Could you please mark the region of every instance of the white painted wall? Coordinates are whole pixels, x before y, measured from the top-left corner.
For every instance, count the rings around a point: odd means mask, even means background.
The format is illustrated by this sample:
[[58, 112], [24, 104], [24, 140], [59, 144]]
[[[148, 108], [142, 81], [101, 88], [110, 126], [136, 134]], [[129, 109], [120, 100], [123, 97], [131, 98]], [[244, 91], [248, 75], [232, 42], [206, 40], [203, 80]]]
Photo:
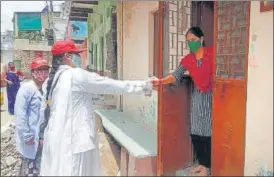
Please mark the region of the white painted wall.
[[253, 176], [260, 171], [260, 168], [266, 168], [273, 171], [273, 11], [260, 13], [260, 1], [251, 1], [250, 37], [249, 62], [248, 73], [247, 104], [246, 125], [246, 138], [245, 171], [245, 175]]
[[[123, 63], [122, 67], [123, 71], [123, 80], [143, 80], [148, 79], [149, 75], [149, 64], [152, 56], [149, 51], [153, 51], [153, 47], [151, 41], [149, 40], [153, 40], [153, 34], [151, 34], [150, 29], [153, 28], [153, 23], [150, 22], [151, 18], [152, 12], [158, 9], [158, 1], [135, 1], [129, 2], [123, 1], [123, 22], [122, 26], [123, 34], [123, 48], [122, 53]], [[133, 115], [143, 115], [145, 124], [152, 123], [156, 126], [156, 116], [153, 116], [153, 114], [157, 113], [157, 101], [156, 92], [154, 92], [152, 97], [149, 98], [142, 95], [123, 95], [123, 108], [125, 112], [129, 112]], [[155, 110], [151, 114], [150, 110]], [[118, 49], [118, 51], [118, 57], [120, 54]], [[119, 36], [118, 38], [118, 44], [119, 42]], [[121, 61], [118, 59], [118, 63]]]
[[8, 62], [12, 62], [13, 60], [13, 50], [2, 50], [1, 53], [1, 63], [7, 64]]

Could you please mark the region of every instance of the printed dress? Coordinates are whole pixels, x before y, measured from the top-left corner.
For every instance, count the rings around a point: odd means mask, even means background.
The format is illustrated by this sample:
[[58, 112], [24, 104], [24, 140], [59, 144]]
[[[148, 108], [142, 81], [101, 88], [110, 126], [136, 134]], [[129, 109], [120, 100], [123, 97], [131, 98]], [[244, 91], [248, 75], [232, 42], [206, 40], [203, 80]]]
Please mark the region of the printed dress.
[[[202, 92], [194, 85], [196, 84], [192, 84], [191, 93], [191, 122], [191, 126], [190, 124], [191, 129], [190, 131], [191, 135], [207, 136], [207, 137], [211, 136], [212, 130], [211, 131], [212, 121], [212, 115], [211, 117], [212, 111], [212, 92]], [[177, 83], [183, 82], [182, 81], [185, 76], [184, 72], [188, 71], [182, 66], [180, 66], [172, 73], [175, 78]], [[197, 61], [197, 67], [198, 67], [202, 64], [201, 61]]]

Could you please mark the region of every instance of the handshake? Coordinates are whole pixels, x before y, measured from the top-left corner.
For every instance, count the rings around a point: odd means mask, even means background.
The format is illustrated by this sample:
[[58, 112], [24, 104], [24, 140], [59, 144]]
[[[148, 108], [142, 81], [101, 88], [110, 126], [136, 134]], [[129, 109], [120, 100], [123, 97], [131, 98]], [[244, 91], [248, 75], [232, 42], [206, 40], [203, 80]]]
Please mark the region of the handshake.
[[143, 87], [143, 91], [145, 95], [146, 96], [150, 97], [152, 95], [152, 91], [153, 87], [158, 85], [160, 80], [161, 79], [157, 79], [159, 78], [152, 76], [154, 77], [151, 77], [148, 81], [147, 79], [146, 84], [144, 88]]

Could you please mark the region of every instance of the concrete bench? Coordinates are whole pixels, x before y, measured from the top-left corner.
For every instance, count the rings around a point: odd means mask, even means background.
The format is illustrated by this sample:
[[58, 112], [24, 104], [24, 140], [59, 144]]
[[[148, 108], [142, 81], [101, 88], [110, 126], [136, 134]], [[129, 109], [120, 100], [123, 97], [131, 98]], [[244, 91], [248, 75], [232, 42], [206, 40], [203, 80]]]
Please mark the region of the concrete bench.
[[103, 126], [110, 134], [121, 146], [121, 153], [120, 170], [121, 176], [152, 176], [156, 175], [156, 167], [157, 143], [157, 137], [156, 132], [147, 129], [141, 122], [143, 118], [141, 117], [134, 117], [126, 113], [115, 110], [105, 110], [99, 109], [95, 111], [97, 118], [101, 118], [102, 124]]

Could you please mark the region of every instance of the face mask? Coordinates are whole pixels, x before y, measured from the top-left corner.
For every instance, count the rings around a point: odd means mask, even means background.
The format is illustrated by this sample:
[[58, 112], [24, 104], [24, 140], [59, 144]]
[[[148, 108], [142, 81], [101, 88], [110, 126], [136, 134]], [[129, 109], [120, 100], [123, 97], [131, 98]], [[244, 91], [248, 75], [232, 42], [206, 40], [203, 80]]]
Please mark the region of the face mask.
[[81, 59], [80, 55], [74, 54], [72, 59], [73, 67], [80, 68], [81, 68], [81, 63], [82, 65], [81, 60]]
[[201, 46], [201, 41], [189, 41], [188, 44], [188, 46], [191, 52], [195, 53], [197, 50], [198, 52], [198, 50]]
[[49, 71], [47, 70], [34, 70], [32, 76], [33, 74], [33, 79], [36, 81], [40, 82], [44, 82], [48, 77], [49, 75]]

